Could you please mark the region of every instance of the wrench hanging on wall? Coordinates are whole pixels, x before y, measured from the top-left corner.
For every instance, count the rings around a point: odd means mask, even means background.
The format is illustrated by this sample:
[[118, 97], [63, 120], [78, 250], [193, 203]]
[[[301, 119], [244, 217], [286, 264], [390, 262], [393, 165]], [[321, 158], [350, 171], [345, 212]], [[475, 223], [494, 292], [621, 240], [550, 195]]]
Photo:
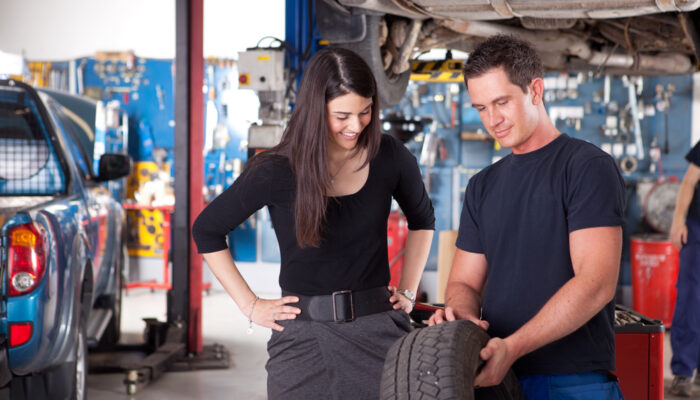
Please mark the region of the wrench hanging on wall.
[[640, 121], [637, 103], [637, 92], [636, 88], [638, 84], [632, 79], [624, 75], [623, 79], [623, 83], [627, 86], [628, 90], [629, 104], [633, 122], [633, 126], [636, 148], [637, 146], [637, 158], [642, 161], [645, 157], [641, 132]]
[[676, 86], [672, 84], [668, 84], [666, 88], [665, 88], [660, 84], [656, 86], [657, 110], [664, 112], [664, 131], [665, 139], [663, 149], [664, 154], [668, 154], [670, 150], [669, 143], [669, 123], [670, 101], [670, 97], [672, 96]]

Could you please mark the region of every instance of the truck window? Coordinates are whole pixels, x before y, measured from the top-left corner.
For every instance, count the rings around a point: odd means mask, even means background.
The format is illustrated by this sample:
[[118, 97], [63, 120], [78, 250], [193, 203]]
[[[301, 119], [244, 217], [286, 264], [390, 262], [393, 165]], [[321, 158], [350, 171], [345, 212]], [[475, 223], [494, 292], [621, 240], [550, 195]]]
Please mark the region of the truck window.
[[57, 117], [59, 123], [62, 127], [64, 132], [66, 133], [65, 138], [70, 151], [81, 174], [87, 179], [91, 177], [92, 153], [92, 142], [90, 142], [77, 124], [64, 112], [64, 108], [60, 105], [53, 101], [49, 101], [49, 106]]
[[2, 88], [0, 92], [0, 196], [13, 195], [51, 195], [65, 191], [65, 177], [52, 145], [48, 139], [48, 135], [39, 115], [37, 106], [32, 97], [17, 88]]

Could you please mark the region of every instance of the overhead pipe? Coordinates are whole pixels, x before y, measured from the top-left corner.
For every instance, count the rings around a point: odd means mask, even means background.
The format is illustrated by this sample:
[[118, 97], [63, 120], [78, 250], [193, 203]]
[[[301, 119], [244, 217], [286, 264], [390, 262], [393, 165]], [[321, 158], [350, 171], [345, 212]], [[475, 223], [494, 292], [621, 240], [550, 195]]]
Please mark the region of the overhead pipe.
[[409, 30], [399, 51], [398, 56], [392, 67], [392, 73], [400, 74], [410, 69], [411, 65], [409, 61], [411, 55], [422, 26], [422, 21], [418, 20], [412, 20], [410, 26]]
[[666, 53], [655, 56], [643, 55], [608, 54], [592, 50], [585, 41], [572, 34], [566, 34], [556, 31], [543, 31], [529, 30], [481, 21], [472, 21], [438, 20], [439, 24], [459, 33], [480, 37], [488, 37], [498, 34], [510, 34], [531, 42], [537, 50], [547, 53], [562, 52], [576, 56], [595, 66], [603, 65], [611, 67], [631, 68], [636, 64], [640, 70], [653, 70], [657, 72], [673, 74], [680, 74], [690, 72], [692, 63], [688, 56], [680, 53]]

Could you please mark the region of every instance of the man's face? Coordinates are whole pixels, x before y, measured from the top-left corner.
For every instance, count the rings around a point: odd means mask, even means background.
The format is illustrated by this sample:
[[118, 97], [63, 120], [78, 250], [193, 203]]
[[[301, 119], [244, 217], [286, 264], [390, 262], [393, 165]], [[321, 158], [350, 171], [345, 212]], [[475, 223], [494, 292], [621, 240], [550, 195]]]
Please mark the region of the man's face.
[[472, 101], [472, 105], [478, 112], [483, 124], [491, 136], [503, 147], [512, 149], [513, 153], [518, 154], [529, 152], [528, 142], [538, 124], [538, 109], [533, 100], [533, 91], [532, 83], [525, 94], [520, 87], [511, 83], [503, 68], [495, 68], [478, 77], [469, 79], [468, 84], [469, 93]]

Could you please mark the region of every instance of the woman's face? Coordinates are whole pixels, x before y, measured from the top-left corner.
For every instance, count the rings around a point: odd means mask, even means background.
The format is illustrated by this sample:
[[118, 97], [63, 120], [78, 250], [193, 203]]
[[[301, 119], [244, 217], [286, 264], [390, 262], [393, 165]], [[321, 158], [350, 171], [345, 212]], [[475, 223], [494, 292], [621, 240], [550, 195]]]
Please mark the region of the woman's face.
[[360, 135], [366, 126], [370, 123], [372, 116], [372, 99], [360, 96], [351, 92], [335, 98], [327, 103], [327, 119], [329, 135], [329, 150], [351, 150], [355, 148]]

